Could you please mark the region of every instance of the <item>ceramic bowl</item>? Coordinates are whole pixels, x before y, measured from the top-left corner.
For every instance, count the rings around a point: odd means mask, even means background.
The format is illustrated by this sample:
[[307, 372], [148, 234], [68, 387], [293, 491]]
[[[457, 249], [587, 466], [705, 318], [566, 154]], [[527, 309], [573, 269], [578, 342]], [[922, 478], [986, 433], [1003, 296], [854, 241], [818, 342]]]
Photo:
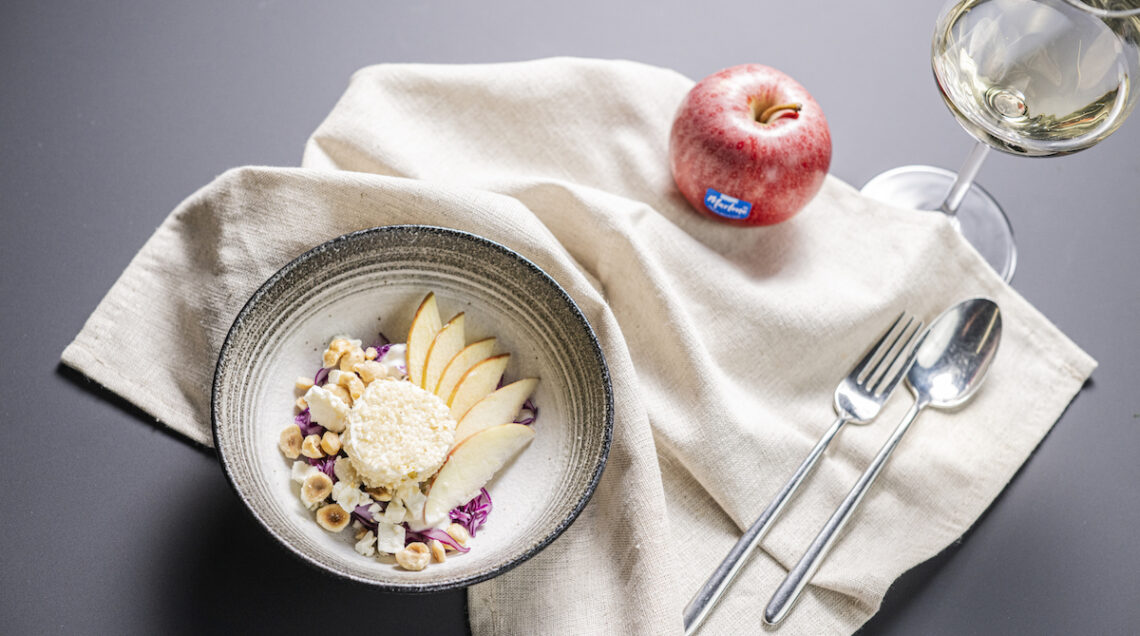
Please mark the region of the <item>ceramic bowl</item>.
[[[469, 585], [501, 574], [542, 550], [572, 523], [593, 493], [606, 461], [612, 430], [612, 393], [605, 361], [590, 325], [565, 291], [536, 265], [500, 244], [464, 232], [428, 226], [387, 226], [349, 234], [320, 245], [289, 263], [262, 285], [239, 313], [222, 346], [214, 378], [212, 400], [213, 435], [220, 462], [234, 490], [264, 528], [300, 559], [338, 575], [393, 591], [435, 591]], [[414, 311], [427, 292], [434, 290], [443, 320], [465, 311], [467, 341], [496, 336], [496, 352], [512, 353], [504, 381], [534, 376], [542, 379], [532, 399], [540, 409], [533, 442], [487, 484], [495, 509], [466, 552], [418, 572], [406, 571], [391, 562], [363, 556], [354, 551], [351, 529], [335, 535], [322, 529], [298, 498], [299, 486], [290, 479], [291, 462], [278, 451], [278, 435], [293, 421], [296, 377], [314, 375], [328, 340], [344, 333], [368, 342], [380, 332], [397, 342], [404, 340]]]

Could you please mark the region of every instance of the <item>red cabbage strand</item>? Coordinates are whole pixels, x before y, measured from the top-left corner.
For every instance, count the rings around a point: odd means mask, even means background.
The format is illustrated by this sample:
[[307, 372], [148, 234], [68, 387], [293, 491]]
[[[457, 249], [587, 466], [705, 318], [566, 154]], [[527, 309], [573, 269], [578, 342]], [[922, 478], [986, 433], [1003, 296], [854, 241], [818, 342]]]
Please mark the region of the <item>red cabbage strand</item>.
[[462, 546], [452, 537], [445, 531], [435, 528], [430, 528], [420, 531], [415, 531], [408, 529], [407, 524], [403, 524], [405, 528], [405, 545], [415, 542], [419, 542], [428, 543], [429, 540], [437, 540], [459, 552], [464, 553], [468, 552], [470, 548]]
[[375, 532], [377, 529], [378, 524], [372, 517], [369, 506], [360, 505], [355, 508], [351, 514], [352, 518], [361, 523], [362, 526], [368, 530]]
[[334, 485], [338, 480], [334, 472], [336, 456], [330, 456], [332, 457], [316, 458], [312, 458], [306, 457], [305, 460], [312, 466], [316, 467], [330, 477]]
[[303, 438], [313, 434], [319, 435], [323, 435], [325, 431], [324, 427], [319, 424], [312, 422], [311, 417], [310, 410], [307, 408], [294, 417], [294, 422], [300, 428]]
[[321, 367], [317, 372], [314, 377], [314, 385], [318, 386], [322, 386], [324, 385], [331, 370], [331, 368], [325, 368]]
[[457, 507], [450, 512], [450, 518], [455, 522], [465, 527], [473, 538], [478, 530], [484, 525], [493, 507], [491, 499], [486, 489], [482, 488], [479, 494], [467, 503]]
[[526, 425], [532, 425], [536, 420], [538, 416], [538, 408], [528, 396], [521, 408], [518, 416], [514, 422], [515, 423]]

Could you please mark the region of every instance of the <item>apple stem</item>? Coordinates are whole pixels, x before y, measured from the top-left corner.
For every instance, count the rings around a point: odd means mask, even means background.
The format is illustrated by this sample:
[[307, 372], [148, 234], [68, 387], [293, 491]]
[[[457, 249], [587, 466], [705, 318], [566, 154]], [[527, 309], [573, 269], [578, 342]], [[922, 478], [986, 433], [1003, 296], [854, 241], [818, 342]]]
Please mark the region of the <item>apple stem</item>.
[[785, 103], [771, 106], [764, 110], [757, 119], [758, 123], [769, 124], [775, 118], [774, 115], [783, 111], [793, 111], [797, 113], [802, 109], [802, 104], [798, 103]]

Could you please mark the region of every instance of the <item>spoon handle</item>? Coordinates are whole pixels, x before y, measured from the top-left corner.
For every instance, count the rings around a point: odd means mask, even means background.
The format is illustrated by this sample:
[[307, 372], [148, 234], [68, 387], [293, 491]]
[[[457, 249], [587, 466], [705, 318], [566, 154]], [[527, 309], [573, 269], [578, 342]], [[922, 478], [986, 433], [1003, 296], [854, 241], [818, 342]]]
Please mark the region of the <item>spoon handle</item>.
[[767, 625], [777, 625], [785, 618], [819, 567], [824, 557], [828, 553], [846, 524], [870, 487], [881, 471], [890, 455], [917, 416], [927, 404], [916, 402], [849, 493], [821, 530], [801, 559], [785, 578], [772, 597], [765, 609], [763, 620]]
[[793, 475], [759, 517], [745, 532], [729, 552], [721, 563], [684, 609], [683, 620], [686, 636], [693, 634], [702, 623], [744, 564], [747, 558], [774, 524], [776, 518], [815, 466], [825, 450], [848, 420], [841, 415], [833, 423], [829, 429], [821, 438]]

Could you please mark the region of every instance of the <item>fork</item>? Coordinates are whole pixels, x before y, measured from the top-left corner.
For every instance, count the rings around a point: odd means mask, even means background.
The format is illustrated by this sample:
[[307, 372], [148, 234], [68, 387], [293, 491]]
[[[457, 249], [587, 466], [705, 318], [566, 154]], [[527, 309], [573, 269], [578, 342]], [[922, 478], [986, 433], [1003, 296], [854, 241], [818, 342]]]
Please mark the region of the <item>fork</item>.
[[755, 522], [749, 527], [717, 568], [684, 609], [685, 636], [693, 634], [705, 619], [739, 571], [747, 558], [773, 525], [776, 518], [815, 466], [825, 450], [847, 422], [866, 424], [875, 417], [914, 361], [916, 345], [924, 324], [903, 311], [878, 341], [874, 343], [837, 387], [833, 398], [837, 417], [797, 470]]

